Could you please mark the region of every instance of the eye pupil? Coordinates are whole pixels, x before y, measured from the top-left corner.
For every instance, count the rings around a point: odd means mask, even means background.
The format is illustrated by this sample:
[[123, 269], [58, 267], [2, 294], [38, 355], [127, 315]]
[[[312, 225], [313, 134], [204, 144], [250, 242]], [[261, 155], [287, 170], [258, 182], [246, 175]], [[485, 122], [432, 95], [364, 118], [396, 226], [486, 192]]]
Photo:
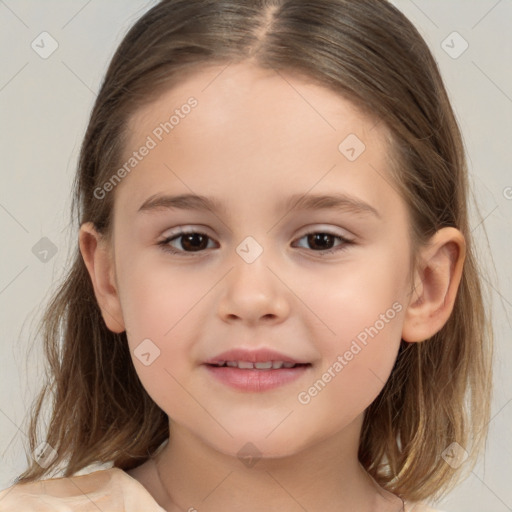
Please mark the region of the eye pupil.
[[[200, 250], [207, 248], [207, 237], [199, 233], [191, 233], [182, 235], [182, 240], [181, 244], [183, 249]], [[201, 239], [199, 243], [194, 243], [194, 239], [197, 242], [197, 239]]]
[[322, 249], [331, 248], [331, 243], [334, 236], [330, 234], [326, 233], [316, 233], [308, 235], [308, 243], [312, 246], [319, 244], [321, 250]]

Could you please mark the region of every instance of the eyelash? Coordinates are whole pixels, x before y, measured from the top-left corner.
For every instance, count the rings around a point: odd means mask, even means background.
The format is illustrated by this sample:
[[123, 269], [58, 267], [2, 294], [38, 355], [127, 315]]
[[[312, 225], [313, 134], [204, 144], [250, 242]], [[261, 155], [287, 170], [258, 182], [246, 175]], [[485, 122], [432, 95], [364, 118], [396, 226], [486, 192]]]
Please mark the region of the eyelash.
[[[188, 251], [178, 250], [169, 245], [169, 242], [180, 238], [187, 235], [194, 235], [196, 234], [205, 236], [211, 240], [211, 237], [199, 231], [183, 231], [168, 237], [157, 243], [163, 251], [174, 255], [186, 257], [199, 255], [205, 250], [193, 251]], [[347, 249], [348, 246], [353, 244], [353, 241], [342, 236], [328, 231], [312, 231], [305, 234], [296, 240], [300, 240], [310, 235], [321, 234], [328, 235], [338, 239], [343, 242], [334, 248], [324, 250], [312, 251], [312, 252], [317, 253], [321, 256], [334, 253], [340, 252]]]

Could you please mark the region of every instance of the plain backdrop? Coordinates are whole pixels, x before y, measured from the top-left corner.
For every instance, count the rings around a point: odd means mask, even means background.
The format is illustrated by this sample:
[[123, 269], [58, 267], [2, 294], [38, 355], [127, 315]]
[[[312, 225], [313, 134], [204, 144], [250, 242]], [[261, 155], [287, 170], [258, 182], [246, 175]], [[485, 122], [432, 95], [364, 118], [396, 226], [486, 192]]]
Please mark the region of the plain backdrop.
[[[0, 71], [1, 166], [0, 211], [1, 246], [0, 261], [0, 310], [1, 318], [0, 361], [1, 390], [0, 405], [0, 488], [6, 488], [25, 467], [26, 413], [40, 383], [43, 370], [40, 345], [31, 346], [35, 323], [77, 243], [76, 227], [69, 222], [70, 194], [80, 145], [96, 92], [114, 50], [130, 26], [154, 3], [141, 0], [4, 0], [0, 0], [0, 43], [2, 49]], [[510, 266], [512, 203], [512, 69], [512, 0], [394, 0], [394, 4], [402, 10], [417, 27], [430, 46], [439, 64], [462, 130], [468, 153], [471, 183], [480, 212], [479, 218], [473, 209], [472, 230], [478, 244], [482, 260], [488, 261], [491, 253], [495, 266], [486, 280], [491, 293], [496, 337], [495, 384], [490, 431], [486, 452], [468, 478], [436, 506], [448, 512], [504, 512], [512, 510], [512, 349], [511, 337], [512, 273]], [[44, 58], [41, 54], [52, 49], [52, 45], [59, 45], [52, 54]], [[43, 36], [47, 43], [37, 45]]]

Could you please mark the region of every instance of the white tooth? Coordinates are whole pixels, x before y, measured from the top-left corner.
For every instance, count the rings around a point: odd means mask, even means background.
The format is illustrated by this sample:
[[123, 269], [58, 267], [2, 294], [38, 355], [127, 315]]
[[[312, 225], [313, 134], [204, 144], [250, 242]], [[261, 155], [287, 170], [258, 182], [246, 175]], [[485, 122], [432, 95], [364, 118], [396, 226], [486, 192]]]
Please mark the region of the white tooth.
[[254, 368], [254, 364], [251, 362], [242, 361], [238, 361], [238, 367], [241, 369], [250, 369]]
[[216, 364], [219, 366], [225, 366], [223, 365], [227, 362], [225, 361], [218, 361]]
[[254, 363], [255, 368], [260, 369], [271, 369], [272, 367], [272, 361], [267, 361], [269, 362], [258, 362]]
[[282, 368], [282, 367], [284, 363], [281, 361], [273, 361], [272, 364], [272, 368], [274, 369], [278, 369]]
[[228, 367], [237, 367], [238, 365], [239, 364], [235, 361], [227, 361], [226, 364]]
[[283, 365], [284, 368], [290, 368], [296, 365], [295, 364], [295, 363], [288, 362], [284, 362]]

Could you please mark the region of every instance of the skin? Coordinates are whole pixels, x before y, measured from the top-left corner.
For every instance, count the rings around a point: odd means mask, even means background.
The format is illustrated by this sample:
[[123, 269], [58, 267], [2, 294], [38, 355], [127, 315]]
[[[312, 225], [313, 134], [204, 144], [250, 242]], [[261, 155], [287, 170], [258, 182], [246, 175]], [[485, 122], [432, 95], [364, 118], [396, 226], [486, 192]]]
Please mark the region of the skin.
[[[406, 205], [393, 186], [386, 167], [389, 159], [385, 128], [358, 111], [349, 101], [300, 77], [263, 69], [248, 62], [230, 66], [203, 68], [141, 110], [131, 119], [127, 155], [141, 146], [157, 125], [194, 95], [199, 104], [116, 186], [112, 239], [103, 239], [89, 222], [80, 226], [79, 243], [107, 326], [116, 333], [126, 330], [135, 368], [147, 392], [170, 417], [171, 440], [155, 458], [130, 472], [167, 511], [196, 509], [211, 512], [231, 510], [246, 511], [400, 511], [400, 499], [376, 487], [358, 463], [357, 454], [364, 411], [381, 391], [392, 370], [401, 339], [420, 343], [442, 328], [452, 310], [464, 260], [464, 237], [454, 228], [442, 228], [421, 251], [420, 263], [411, 276], [409, 221]], [[238, 392], [213, 379], [202, 364], [206, 359], [238, 345], [249, 348], [268, 347], [313, 364], [300, 379], [273, 390], [257, 393]], [[284, 210], [279, 205], [291, 194], [345, 192], [372, 206], [380, 215], [328, 209], [312, 211]], [[363, 329], [374, 324], [395, 303], [401, 309], [307, 405], [299, 402], [297, 396], [321, 378]], [[173, 210], [137, 213], [144, 200], [157, 193], [194, 193], [214, 197], [226, 207], [224, 212]], [[180, 237], [170, 243], [185, 256], [166, 253], [157, 243], [183, 227], [207, 234], [208, 248], [193, 253]], [[356, 134], [367, 148], [354, 162], [349, 161], [337, 148], [348, 134]], [[264, 251], [249, 265], [235, 250], [248, 235], [254, 238]], [[149, 337], [161, 354], [147, 367], [132, 352]], [[327, 247], [309, 244], [306, 234], [327, 232], [350, 239], [348, 244], [334, 238]], [[262, 457], [251, 467], [246, 467], [236, 454], [250, 441]], [[321, 249], [344, 246], [342, 251], [321, 255]]]

